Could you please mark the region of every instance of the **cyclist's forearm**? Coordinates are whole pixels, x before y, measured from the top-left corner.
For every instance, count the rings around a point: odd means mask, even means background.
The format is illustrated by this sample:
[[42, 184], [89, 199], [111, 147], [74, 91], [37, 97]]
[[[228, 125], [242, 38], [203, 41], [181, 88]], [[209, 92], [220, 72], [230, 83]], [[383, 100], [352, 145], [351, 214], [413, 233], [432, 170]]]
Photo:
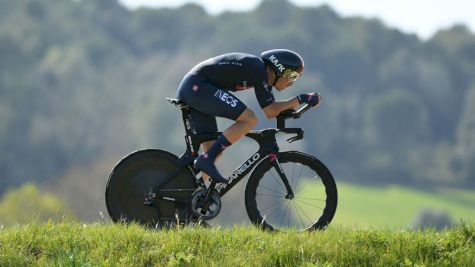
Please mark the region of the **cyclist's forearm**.
[[299, 106], [300, 105], [297, 97], [293, 97], [285, 101], [279, 101], [275, 103], [280, 103], [281, 106], [279, 107], [280, 109], [279, 114], [283, 111], [290, 109], [293, 109]]
[[267, 118], [270, 119], [278, 116], [282, 111], [295, 108], [299, 106], [299, 102], [296, 96], [292, 98], [285, 101], [278, 101], [264, 108], [263, 110], [266, 115]]

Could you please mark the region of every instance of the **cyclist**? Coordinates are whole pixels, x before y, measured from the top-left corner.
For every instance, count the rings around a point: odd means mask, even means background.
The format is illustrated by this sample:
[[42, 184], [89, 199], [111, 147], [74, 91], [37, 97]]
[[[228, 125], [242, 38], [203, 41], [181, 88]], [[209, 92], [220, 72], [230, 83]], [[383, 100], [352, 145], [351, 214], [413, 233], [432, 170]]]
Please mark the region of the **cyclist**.
[[223, 131], [216, 141], [209, 141], [202, 143], [203, 154], [196, 159], [194, 163], [195, 167], [204, 173], [203, 178], [207, 179], [206, 174], [210, 176], [217, 182], [224, 183], [229, 181], [219, 173], [214, 163], [217, 157], [228, 147], [234, 143], [256, 126], [257, 118], [254, 112], [235, 96], [231, 92], [254, 88], [258, 103], [268, 119], [273, 118], [283, 111], [289, 109], [294, 108], [303, 103], [307, 103], [313, 106], [318, 106], [320, 101], [320, 95], [315, 93], [301, 94], [285, 101], [276, 101], [271, 91], [273, 86], [279, 92], [290, 86], [302, 75], [304, 68], [304, 62], [301, 56], [293, 51], [285, 49], [275, 49], [262, 52], [260, 57], [243, 53], [230, 53], [221, 55], [205, 60], [194, 67], [186, 74], [179, 87], [177, 98], [183, 101], [192, 108], [191, 119], [197, 133], [218, 132], [216, 117], [225, 117], [236, 122]]

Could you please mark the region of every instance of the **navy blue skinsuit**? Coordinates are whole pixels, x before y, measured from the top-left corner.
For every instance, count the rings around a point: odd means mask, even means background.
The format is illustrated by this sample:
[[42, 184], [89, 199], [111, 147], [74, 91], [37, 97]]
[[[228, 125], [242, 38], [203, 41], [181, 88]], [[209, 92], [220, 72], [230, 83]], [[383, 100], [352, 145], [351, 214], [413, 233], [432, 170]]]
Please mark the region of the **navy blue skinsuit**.
[[201, 62], [188, 72], [182, 81], [178, 89], [178, 94], [177, 98], [183, 101], [188, 105], [193, 108], [191, 115], [194, 126], [197, 133], [217, 132], [216, 116], [223, 117], [235, 120], [244, 112], [247, 106], [231, 93], [232, 92], [253, 88], [260, 107], [264, 108], [276, 101], [271, 91], [272, 87], [267, 85], [267, 74], [265, 65], [261, 59], [253, 55], [241, 53], [227, 53]]

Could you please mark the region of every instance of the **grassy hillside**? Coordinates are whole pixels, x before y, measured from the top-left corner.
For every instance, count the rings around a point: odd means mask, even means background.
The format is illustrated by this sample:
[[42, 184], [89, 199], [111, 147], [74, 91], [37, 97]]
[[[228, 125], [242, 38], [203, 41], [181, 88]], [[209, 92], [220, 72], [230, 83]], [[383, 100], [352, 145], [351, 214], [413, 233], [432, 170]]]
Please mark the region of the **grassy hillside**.
[[380, 187], [368, 187], [342, 183], [338, 183], [339, 203], [333, 224], [349, 226], [367, 227], [371, 226], [376, 227], [387, 227], [392, 229], [408, 227], [417, 215], [423, 209], [429, 209], [445, 211], [449, 214], [455, 223], [461, 220], [468, 221], [475, 221], [475, 195], [473, 190], [465, 190], [445, 188], [440, 188], [430, 192], [396, 186]]
[[35, 224], [0, 230], [0, 266], [168, 266], [331, 266], [353, 266], [357, 265], [382, 266], [475, 266], [475, 225], [461, 225], [451, 230], [441, 232], [427, 231], [353, 230], [335, 227], [324, 231], [309, 233], [273, 233], [263, 232], [255, 228], [205, 229], [190, 228], [167, 230], [147, 230], [135, 225], [130, 226], [102, 224], [86, 225], [72, 222]]

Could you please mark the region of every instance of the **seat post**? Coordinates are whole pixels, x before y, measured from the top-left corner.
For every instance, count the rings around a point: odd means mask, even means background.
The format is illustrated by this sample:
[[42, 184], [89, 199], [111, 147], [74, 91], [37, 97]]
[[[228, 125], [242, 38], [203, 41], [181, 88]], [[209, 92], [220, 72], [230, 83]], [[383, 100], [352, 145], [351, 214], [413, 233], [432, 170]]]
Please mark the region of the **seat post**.
[[185, 103], [181, 100], [173, 98], [166, 98], [166, 100], [177, 107], [181, 108], [182, 114], [182, 118], [184, 125], [186, 135], [191, 135], [195, 134], [195, 132], [191, 122], [191, 118], [190, 114], [191, 108]]
[[182, 112], [182, 118], [185, 130], [186, 136], [185, 134], [185, 139], [187, 146], [187, 152], [184, 154], [190, 153], [190, 155], [194, 155], [197, 154], [199, 149], [200, 143], [195, 144], [194, 139], [196, 135], [196, 131], [192, 122], [191, 117], [191, 110], [192, 108], [187, 105], [182, 101], [178, 99], [168, 98], [166, 98], [169, 102], [180, 108]]
[[182, 117], [186, 134], [186, 135], [190, 136], [194, 134], [195, 134], [194, 129], [193, 130], [190, 114], [190, 108], [188, 107], [182, 107], [181, 109], [182, 113]]

